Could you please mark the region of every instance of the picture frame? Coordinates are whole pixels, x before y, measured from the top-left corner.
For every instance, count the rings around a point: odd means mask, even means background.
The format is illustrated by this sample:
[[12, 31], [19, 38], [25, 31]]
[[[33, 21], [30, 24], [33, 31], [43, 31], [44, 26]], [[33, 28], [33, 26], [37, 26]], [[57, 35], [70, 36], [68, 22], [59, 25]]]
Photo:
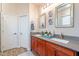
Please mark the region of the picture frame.
[[48, 23], [49, 25], [53, 25], [53, 13], [54, 12], [50, 11], [48, 13]]
[[46, 27], [46, 14], [43, 14], [41, 15], [39, 21], [40, 19], [39, 24], [39, 28], [41, 29], [45, 29]]
[[48, 17], [52, 17], [53, 16], [53, 12], [51, 11], [48, 12]]
[[53, 24], [53, 18], [52, 17], [48, 19], [48, 24], [51, 25]]
[[35, 30], [35, 26], [33, 21], [31, 21], [31, 31]]

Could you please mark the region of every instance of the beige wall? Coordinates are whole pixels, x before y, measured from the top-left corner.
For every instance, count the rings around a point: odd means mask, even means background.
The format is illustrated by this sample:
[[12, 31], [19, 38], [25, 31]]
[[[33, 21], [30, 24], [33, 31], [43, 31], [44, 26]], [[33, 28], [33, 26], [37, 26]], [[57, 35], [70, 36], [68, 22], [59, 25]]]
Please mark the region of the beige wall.
[[1, 2], [0, 4], [0, 13], [1, 11]]
[[2, 6], [2, 13], [4, 14], [8, 14], [19, 15], [19, 16], [28, 14], [28, 8], [29, 8], [28, 4], [20, 3], [16, 4], [18, 3], [3, 3]]
[[[1, 46], [1, 2], [0, 4], [0, 48]], [[1, 47], [0, 50], [1, 52]]]
[[[58, 34], [63, 33], [64, 35], [75, 36], [79, 37], [79, 32], [78, 34], [79, 30], [79, 4], [78, 3], [74, 4], [74, 27], [70, 28], [56, 28], [55, 25], [55, 7], [60, 4], [52, 4], [52, 6], [50, 6], [50, 7], [46, 9], [41, 11], [41, 14], [46, 13], [46, 27], [47, 25], [46, 29], [49, 31], [53, 32], [54, 29], [55, 31], [55, 33]], [[53, 13], [53, 23], [54, 21], [53, 25], [49, 26], [48, 23], [48, 12], [51, 10]]]
[[39, 7], [35, 4], [29, 4], [29, 12], [30, 22], [33, 22], [35, 27], [35, 30], [31, 31], [33, 32], [37, 32], [39, 28], [38, 27], [38, 20], [40, 11], [39, 13]]

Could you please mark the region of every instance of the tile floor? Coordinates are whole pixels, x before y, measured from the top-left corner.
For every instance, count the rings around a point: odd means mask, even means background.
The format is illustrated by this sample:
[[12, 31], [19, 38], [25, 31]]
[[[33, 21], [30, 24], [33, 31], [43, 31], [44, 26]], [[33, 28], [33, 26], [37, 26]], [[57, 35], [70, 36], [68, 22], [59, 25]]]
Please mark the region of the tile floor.
[[22, 53], [17, 56], [35, 56], [31, 51], [27, 51], [27, 52]]
[[27, 49], [25, 48], [14, 48], [12, 49], [6, 50], [2, 52], [0, 52], [0, 56], [16, 56], [22, 53], [27, 52]]
[[0, 52], [0, 56], [36, 56], [30, 51], [29, 51], [25, 48], [12, 48], [14, 49], [5, 50], [7, 51]]

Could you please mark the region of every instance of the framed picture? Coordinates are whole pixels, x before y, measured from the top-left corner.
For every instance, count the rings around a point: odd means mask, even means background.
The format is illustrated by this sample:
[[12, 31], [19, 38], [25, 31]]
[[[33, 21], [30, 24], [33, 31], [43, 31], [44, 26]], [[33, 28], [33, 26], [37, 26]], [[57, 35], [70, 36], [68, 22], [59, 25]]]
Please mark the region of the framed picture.
[[51, 25], [53, 24], [53, 13], [54, 12], [50, 11], [48, 13], [48, 24]]
[[48, 14], [49, 17], [52, 17], [53, 16], [53, 12], [51, 11], [49, 11]]
[[40, 23], [39, 27], [42, 29], [46, 28], [46, 15], [44, 14], [40, 16], [40, 20], [39, 23]]
[[53, 23], [53, 18], [49, 18], [48, 21], [49, 25], [52, 25]]
[[34, 23], [35, 22], [31, 21], [31, 31], [35, 30], [34, 29]]

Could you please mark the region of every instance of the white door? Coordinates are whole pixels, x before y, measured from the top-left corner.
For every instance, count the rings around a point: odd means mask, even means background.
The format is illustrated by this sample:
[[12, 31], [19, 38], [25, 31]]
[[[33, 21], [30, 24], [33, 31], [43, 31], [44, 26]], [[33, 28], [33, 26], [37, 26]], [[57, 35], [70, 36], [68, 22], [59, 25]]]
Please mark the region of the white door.
[[17, 27], [18, 29], [17, 24], [18, 26], [17, 21], [17, 17], [13, 15], [3, 15], [3, 20], [2, 18], [4, 26], [3, 27], [3, 32], [1, 33], [3, 33], [2, 46], [2, 50], [5, 50], [19, 47], [19, 41], [17, 37]]
[[27, 15], [23, 15], [25, 16], [20, 16], [19, 19], [19, 43], [20, 47], [23, 47], [29, 49], [30, 45], [30, 33], [29, 20]]

